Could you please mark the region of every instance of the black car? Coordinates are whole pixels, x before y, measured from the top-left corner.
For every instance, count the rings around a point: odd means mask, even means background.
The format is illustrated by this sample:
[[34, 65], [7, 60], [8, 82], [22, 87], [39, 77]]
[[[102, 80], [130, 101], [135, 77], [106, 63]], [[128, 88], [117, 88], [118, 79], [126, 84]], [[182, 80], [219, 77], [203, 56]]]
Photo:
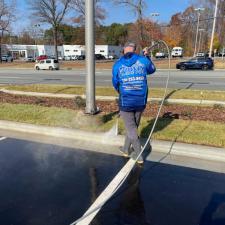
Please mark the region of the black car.
[[214, 65], [213, 59], [212, 58], [204, 57], [195, 57], [197, 58], [193, 58], [187, 61], [178, 63], [176, 66], [176, 68], [181, 70], [192, 69], [200, 69], [204, 70], [213, 69]]
[[79, 55], [78, 57], [77, 55], [77, 60], [85, 60], [85, 55]]
[[95, 59], [98, 60], [105, 60], [106, 59], [104, 55], [100, 54], [95, 54]]

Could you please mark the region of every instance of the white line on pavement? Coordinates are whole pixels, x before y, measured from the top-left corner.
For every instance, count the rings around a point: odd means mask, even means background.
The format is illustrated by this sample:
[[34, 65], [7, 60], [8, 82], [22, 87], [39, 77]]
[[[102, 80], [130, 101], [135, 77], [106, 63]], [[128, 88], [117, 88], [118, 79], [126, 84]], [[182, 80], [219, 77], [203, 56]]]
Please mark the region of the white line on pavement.
[[5, 77], [7, 76], [3, 77], [5, 76], [0, 76], [0, 78], [6, 79], [10, 78], [15, 79], [21, 79], [21, 77], [11, 77], [9, 76]]
[[0, 140], [1, 141], [5, 140], [7, 138], [5, 137], [1, 137]]

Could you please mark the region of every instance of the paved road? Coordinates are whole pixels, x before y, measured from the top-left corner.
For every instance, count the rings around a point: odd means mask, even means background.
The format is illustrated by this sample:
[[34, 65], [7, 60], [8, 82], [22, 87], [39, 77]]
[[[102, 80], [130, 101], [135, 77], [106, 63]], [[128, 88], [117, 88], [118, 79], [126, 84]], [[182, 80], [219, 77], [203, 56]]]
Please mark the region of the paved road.
[[[0, 220], [3, 225], [24, 225], [28, 224], [43, 225], [68, 225], [75, 219], [82, 215], [90, 204], [105, 187], [125, 163], [123, 158], [116, 156], [96, 153], [46, 144], [25, 141], [7, 138], [0, 138]], [[123, 225], [127, 224], [134, 225], [204, 225], [225, 225], [225, 174], [187, 168], [187, 167], [150, 162], [146, 162], [143, 168], [138, 167], [134, 170], [124, 186], [104, 208], [100, 211], [95, 224], [102, 225]]]
[[[0, 72], [0, 84], [34, 84], [38, 83], [65, 84], [70, 84], [85, 85], [85, 76], [86, 74], [84, 70], [75, 70], [67, 71], [63, 70], [59, 71], [42, 71], [24, 70], [22, 69], [18, 70], [2, 69]], [[221, 90], [225, 90], [225, 71], [183, 71], [173, 70], [171, 76], [169, 87], [172, 88], [183, 88], [198, 89]], [[96, 84], [99, 86], [111, 86], [111, 70], [96, 70]], [[150, 86], [153, 87], [164, 87], [165, 85], [166, 77], [168, 73], [164, 70], [158, 70], [155, 75], [149, 78]]]

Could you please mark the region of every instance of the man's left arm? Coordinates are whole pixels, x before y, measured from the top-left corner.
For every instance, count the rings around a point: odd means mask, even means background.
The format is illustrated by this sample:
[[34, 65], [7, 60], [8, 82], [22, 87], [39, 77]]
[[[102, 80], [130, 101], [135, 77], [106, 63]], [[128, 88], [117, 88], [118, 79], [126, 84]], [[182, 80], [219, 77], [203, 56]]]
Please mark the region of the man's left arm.
[[147, 74], [152, 74], [156, 71], [156, 67], [155, 66], [151, 60], [150, 58], [145, 58], [145, 62]]

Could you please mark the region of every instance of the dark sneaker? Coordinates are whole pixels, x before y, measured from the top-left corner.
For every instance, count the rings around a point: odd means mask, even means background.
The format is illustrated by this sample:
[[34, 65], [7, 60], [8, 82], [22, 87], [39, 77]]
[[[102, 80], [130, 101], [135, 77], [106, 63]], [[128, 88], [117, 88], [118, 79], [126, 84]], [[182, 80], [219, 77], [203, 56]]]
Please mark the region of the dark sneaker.
[[129, 152], [124, 150], [121, 146], [119, 149], [119, 150], [122, 155], [123, 156], [127, 158], [129, 158]]
[[[143, 164], [144, 162], [142, 155], [138, 158], [137, 163], [139, 164]], [[134, 152], [131, 154], [131, 158], [135, 160], [137, 159], [138, 155], [136, 152]]]

